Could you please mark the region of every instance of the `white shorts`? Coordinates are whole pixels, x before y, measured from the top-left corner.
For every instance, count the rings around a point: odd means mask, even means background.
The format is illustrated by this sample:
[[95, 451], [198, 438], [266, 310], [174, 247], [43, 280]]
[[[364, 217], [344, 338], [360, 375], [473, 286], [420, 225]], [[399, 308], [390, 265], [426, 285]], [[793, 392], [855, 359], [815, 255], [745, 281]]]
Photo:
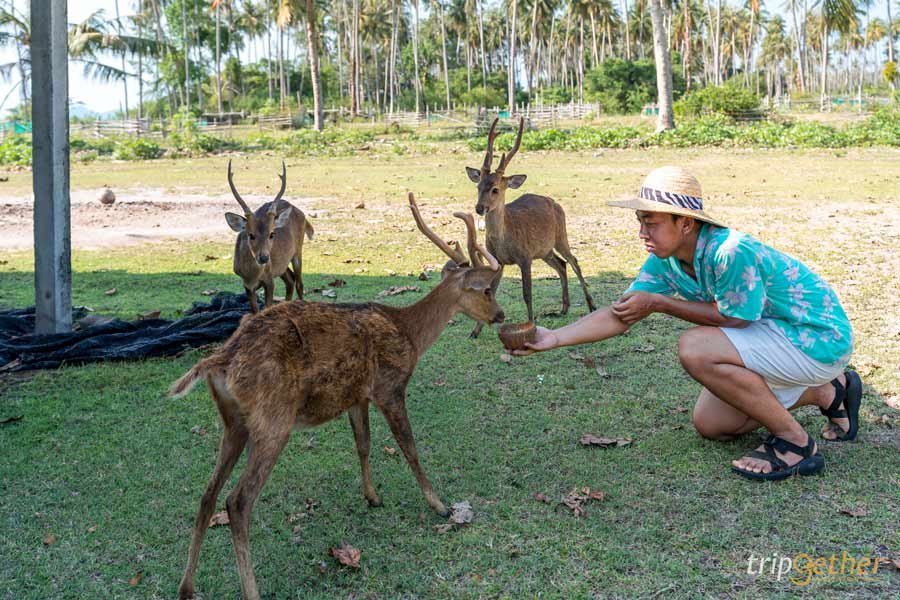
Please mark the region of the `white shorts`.
[[736, 348], [746, 368], [757, 373], [763, 377], [775, 396], [785, 408], [790, 409], [797, 401], [806, 389], [827, 383], [842, 373], [845, 364], [827, 365], [811, 358], [791, 343], [778, 326], [771, 319], [761, 319], [744, 328], [720, 328]]

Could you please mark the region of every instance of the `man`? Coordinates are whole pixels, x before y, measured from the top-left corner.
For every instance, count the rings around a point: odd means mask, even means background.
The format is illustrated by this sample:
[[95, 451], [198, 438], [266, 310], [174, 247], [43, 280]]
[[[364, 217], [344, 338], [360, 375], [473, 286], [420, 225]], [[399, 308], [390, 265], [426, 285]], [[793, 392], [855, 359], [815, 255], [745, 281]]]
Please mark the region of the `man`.
[[681, 167], [662, 167], [645, 178], [639, 197], [607, 204], [634, 209], [640, 224], [640, 237], [650, 255], [633, 283], [616, 303], [557, 330], [538, 328], [536, 342], [515, 353], [523, 356], [560, 347], [603, 340], [626, 332], [631, 325], [656, 312], [672, 315], [697, 325], [684, 333], [679, 340], [679, 359], [689, 374], [703, 386], [694, 408], [693, 421], [698, 432], [709, 439], [728, 440], [763, 426], [771, 433], [763, 445], [732, 462], [734, 472], [755, 480], [780, 480], [795, 474], [810, 475], [819, 472], [825, 464], [814, 441], [788, 411], [803, 406], [815, 404], [830, 421], [821, 434], [826, 440], [851, 441], [857, 436], [862, 389], [860, 378], [853, 370], [843, 372], [852, 352], [852, 328], [834, 292], [821, 278], [797, 260], [725, 226], [704, 211], [700, 183]]

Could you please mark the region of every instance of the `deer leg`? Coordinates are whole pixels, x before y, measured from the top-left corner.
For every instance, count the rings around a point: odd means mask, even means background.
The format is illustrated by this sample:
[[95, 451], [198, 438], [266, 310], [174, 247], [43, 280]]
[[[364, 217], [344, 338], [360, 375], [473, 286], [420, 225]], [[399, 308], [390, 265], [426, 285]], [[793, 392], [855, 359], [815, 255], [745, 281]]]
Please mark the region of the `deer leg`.
[[519, 265], [522, 277], [522, 285], [523, 297], [527, 307], [528, 321], [533, 322], [534, 321], [532, 301], [532, 287], [531, 262], [529, 261], [520, 263]]
[[566, 263], [552, 251], [542, 259], [556, 271], [560, 278], [562, 289], [562, 309], [560, 314], [567, 314], [570, 304], [570, 300], [566, 269]]
[[284, 272], [280, 277], [284, 283], [286, 288], [285, 299], [287, 301], [291, 301], [293, 296], [295, 282], [294, 281], [294, 277], [290, 267], [286, 267]]
[[258, 313], [259, 309], [256, 295], [256, 291], [246, 287], [245, 288], [246, 293], [250, 307], [251, 313]]
[[370, 506], [377, 507], [382, 505], [372, 482], [369, 462], [370, 440], [370, 435], [368, 402], [362, 402], [351, 407], [348, 414], [352, 431], [354, 435], [356, 447], [360, 462], [364, 495]]
[[273, 305], [274, 289], [274, 282], [270, 276], [268, 279], [262, 282], [264, 290], [264, 308], [268, 308]]
[[406, 459], [425, 497], [426, 501], [440, 516], [445, 517], [449, 516], [450, 512], [435, 493], [419, 462], [413, 435], [404, 404], [404, 392], [402, 392], [398, 400], [388, 406], [382, 407], [382, 412], [390, 427], [392, 432]]
[[569, 264], [573, 269], [579, 281], [585, 296], [586, 301], [590, 312], [596, 311], [596, 307], [588, 289], [588, 285], [583, 276], [578, 262], [568, 245], [567, 241], [558, 243], [556, 249]]
[[[504, 265], [500, 265], [496, 275], [491, 284], [491, 292], [495, 299], [502, 277]], [[478, 337], [484, 325], [484, 322], [478, 322], [470, 334], [469, 337], [474, 339]]]
[[224, 484], [227, 480], [246, 443], [247, 436], [245, 432], [226, 425], [220, 444], [219, 452], [215, 468], [201, 500], [199, 509], [195, 519], [187, 566], [179, 587], [179, 599], [193, 598], [194, 593], [194, 576], [198, 564], [200, 548], [214, 510], [217, 498]]
[[304, 289], [302, 279], [302, 259], [298, 252], [291, 260], [293, 268], [295, 285], [298, 296], [298, 300], [303, 300]]
[[246, 600], [260, 600], [253, 569], [250, 549], [249, 532], [250, 515], [253, 505], [289, 438], [292, 422], [282, 423], [271, 420], [266, 423], [265, 436], [255, 436], [254, 450], [249, 456], [247, 464], [236, 487], [228, 497], [226, 504], [241, 583], [242, 597]]

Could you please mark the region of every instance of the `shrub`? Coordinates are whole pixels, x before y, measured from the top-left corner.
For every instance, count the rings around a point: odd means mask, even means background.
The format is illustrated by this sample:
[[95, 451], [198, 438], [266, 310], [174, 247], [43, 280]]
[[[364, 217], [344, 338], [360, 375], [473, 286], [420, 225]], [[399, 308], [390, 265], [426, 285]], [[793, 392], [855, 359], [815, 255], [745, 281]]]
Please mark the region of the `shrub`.
[[163, 152], [162, 147], [157, 143], [149, 139], [137, 137], [138, 138], [120, 140], [117, 144], [112, 156], [119, 160], [142, 160], [155, 159], [161, 156]]
[[703, 88], [689, 94], [679, 101], [675, 103], [674, 108], [675, 114], [680, 117], [699, 117], [705, 114], [713, 113], [728, 116], [735, 116], [742, 112], [759, 108], [759, 98], [751, 92], [736, 85], [717, 86]]
[[27, 166], [32, 164], [32, 147], [31, 139], [23, 135], [12, 135], [4, 139], [0, 146], [0, 164], [5, 165]]

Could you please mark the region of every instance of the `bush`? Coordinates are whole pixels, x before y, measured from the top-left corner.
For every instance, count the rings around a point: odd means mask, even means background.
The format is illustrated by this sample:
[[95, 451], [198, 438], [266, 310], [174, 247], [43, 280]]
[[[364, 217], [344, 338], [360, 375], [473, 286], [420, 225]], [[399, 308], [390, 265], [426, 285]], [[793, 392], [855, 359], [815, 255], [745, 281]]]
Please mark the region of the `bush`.
[[114, 158], [120, 160], [144, 160], [155, 159], [161, 156], [163, 152], [162, 147], [154, 141], [144, 138], [137, 137], [133, 139], [125, 139], [118, 142], [113, 153]]
[[[585, 95], [588, 100], [599, 102], [606, 113], [639, 113], [645, 104], [657, 102], [657, 95], [655, 63], [651, 60], [630, 61], [621, 59], [608, 59], [598, 67], [587, 72], [585, 76]], [[685, 83], [677, 69], [673, 74], [673, 96], [677, 99], [684, 92]]]
[[0, 164], [5, 165], [27, 166], [32, 164], [32, 143], [30, 138], [22, 135], [13, 135], [4, 139], [0, 146]]
[[759, 108], [759, 98], [751, 92], [736, 85], [726, 85], [718, 87], [713, 86], [700, 89], [686, 96], [681, 100], [675, 103], [674, 108], [677, 117], [697, 117], [711, 113], [728, 116], [735, 116], [743, 112]]

